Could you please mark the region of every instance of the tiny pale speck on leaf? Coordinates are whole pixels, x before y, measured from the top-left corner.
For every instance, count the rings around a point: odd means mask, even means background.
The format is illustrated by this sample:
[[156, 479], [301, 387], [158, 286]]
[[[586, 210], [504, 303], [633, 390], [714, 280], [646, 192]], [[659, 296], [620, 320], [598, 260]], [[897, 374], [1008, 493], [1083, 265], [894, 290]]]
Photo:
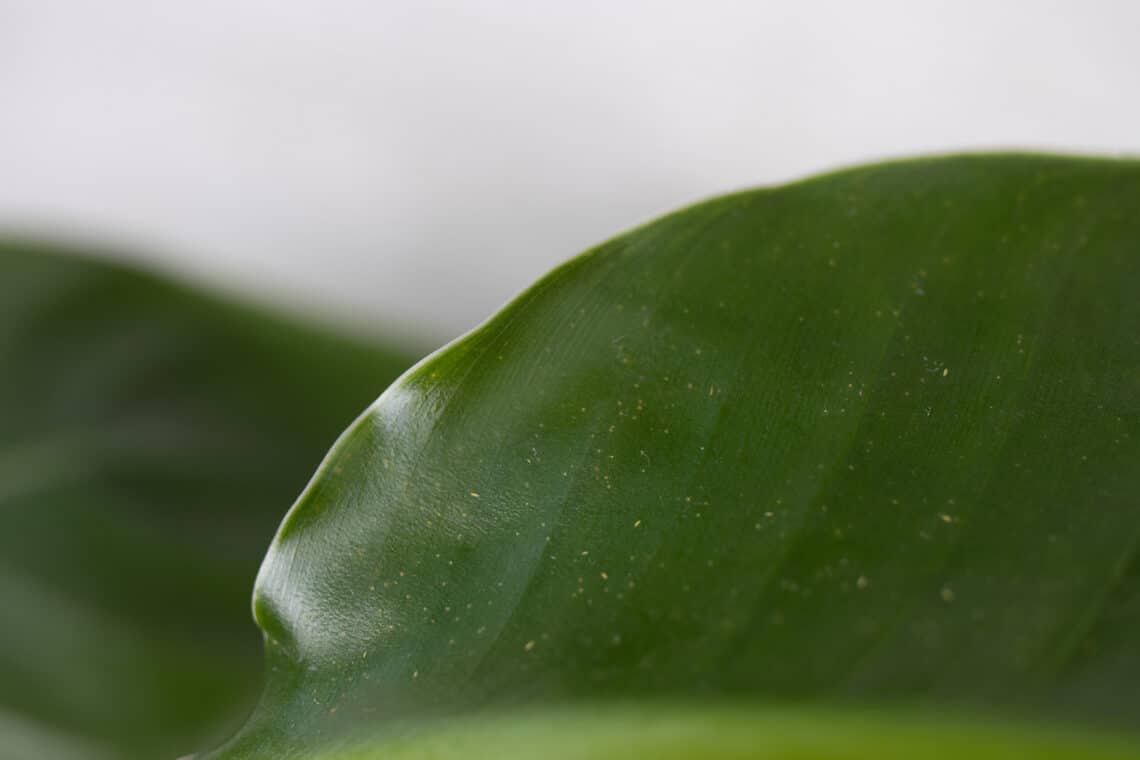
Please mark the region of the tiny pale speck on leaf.
[[474, 498], [480, 498], [480, 494], [476, 492], [472, 491], [469, 495]]
[[529, 652], [533, 651], [537, 643], [533, 640], [529, 640], [524, 646], [524, 651]]
[[948, 376], [950, 371], [949, 368], [944, 368], [942, 374], [943, 378]]

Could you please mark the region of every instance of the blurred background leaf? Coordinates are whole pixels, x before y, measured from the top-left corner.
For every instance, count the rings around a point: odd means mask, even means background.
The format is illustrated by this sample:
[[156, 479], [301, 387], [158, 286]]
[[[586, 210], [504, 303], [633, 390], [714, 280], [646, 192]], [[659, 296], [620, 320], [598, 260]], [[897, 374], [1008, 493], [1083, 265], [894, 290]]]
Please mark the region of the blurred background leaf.
[[0, 243], [0, 610], [0, 758], [154, 758], [181, 754], [228, 733], [252, 703], [262, 675], [261, 638], [249, 614], [249, 595], [258, 564], [279, 520], [339, 431], [407, 365], [411, 357], [292, 320], [268, 316], [99, 259], [105, 252], [10, 240]]

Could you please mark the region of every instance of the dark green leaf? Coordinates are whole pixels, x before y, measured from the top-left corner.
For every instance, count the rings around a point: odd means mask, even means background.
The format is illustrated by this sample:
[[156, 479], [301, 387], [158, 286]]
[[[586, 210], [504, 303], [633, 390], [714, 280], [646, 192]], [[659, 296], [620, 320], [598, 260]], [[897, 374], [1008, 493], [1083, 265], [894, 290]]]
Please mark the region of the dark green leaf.
[[248, 596], [260, 557], [288, 503], [339, 429], [408, 363], [397, 356], [290, 322], [268, 318], [147, 276], [40, 245], [0, 243], [0, 610], [0, 758], [173, 757], [231, 730], [255, 697], [262, 668], [257, 633], [249, 618]]
[[[794, 703], [841, 711], [868, 704], [887, 711], [870, 739], [848, 745], [842, 721], [815, 720], [820, 737], [837, 724], [834, 740], [791, 757], [876, 757], [908, 730], [897, 705], [1137, 731], [1140, 702], [1140, 166], [1135, 162], [990, 155], [878, 165], [710, 201], [624, 235], [558, 269], [480, 328], [408, 372], [340, 439], [277, 533], [258, 580], [254, 612], [267, 635], [270, 679], [259, 710], [218, 757], [355, 756], [437, 748], [438, 756], [493, 755], [513, 731], [534, 727], [523, 755], [649, 757], [662, 738], [622, 712], [592, 735], [580, 719], [548, 716], [620, 703], [676, 705], [710, 757], [737, 757], [742, 735], [757, 754], [785, 746], [761, 703]], [[504, 732], [471, 731], [459, 745], [433, 742], [457, 717], [506, 716]], [[928, 730], [923, 745], [940, 758], [953, 731]], [[746, 717], [722, 731], [713, 702]], [[625, 748], [605, 755], [605, 732], [626, 737]], [[525, 707], [548, 717], [513, 723], [509, 716]], [[1100, 751], [1061, 742], [1058, 757]], [[1028, 757], [1040, 743], [1030, 728], [1021, 745]]]

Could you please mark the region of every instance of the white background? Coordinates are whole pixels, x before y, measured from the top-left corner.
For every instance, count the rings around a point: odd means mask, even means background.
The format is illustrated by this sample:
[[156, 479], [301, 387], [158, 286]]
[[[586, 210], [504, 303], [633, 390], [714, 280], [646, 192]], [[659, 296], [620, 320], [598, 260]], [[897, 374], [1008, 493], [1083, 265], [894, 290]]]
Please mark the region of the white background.
[[148, 266], [420, 347], [440, 342], [474, 325], [556, 263], [645, 219], [705, 196], [881, 157], [965, 149], [1014, 147], [1119, 154], [1140, 154], [1140, 3], [1132, 2], [642, 2], [396, 2], [196, 0], [192, 2], [0, 0], [0, 227], [129, 244]]

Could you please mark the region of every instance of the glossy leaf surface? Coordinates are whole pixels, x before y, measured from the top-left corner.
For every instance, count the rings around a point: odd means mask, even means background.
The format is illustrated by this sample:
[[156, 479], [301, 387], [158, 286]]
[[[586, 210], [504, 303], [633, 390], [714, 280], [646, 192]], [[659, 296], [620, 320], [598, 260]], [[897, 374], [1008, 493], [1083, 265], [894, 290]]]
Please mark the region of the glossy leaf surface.
[[[259, 574], [254, 612], [267, 634], [270, 680], [259, 710], [217, 757], [380, 756], [415, 723], [446, 727], [448, 717], [609, 704], [790, 702], [832, 706], [904, 704], [1135, 731], [1140, 723], [1140, 291], [1140, 164], [1026, 156], [982, 156], [886, 164], [712, 200], [621, 236], [555, 271], [479, 329], [424, 361], [398, 381], [340, 439], [281, 527]], [[717, 730], [707, 729], [709, 757], [717, 755]], [[548, 745], [574, 735], [550, 730]], [[853, 756], [875, 757], [873, 741]]]
[[256, 697], [262, 669], [257, 630], [250, 621], [248, 597], [259, 559], [287, 505], [341, 428], [408, 363], [401, 357], [286, 320], [272, 319], [152, 277], [39, 244], [0, 243], [0, 624], [0, 759], [175, 757], [233, 730]]

